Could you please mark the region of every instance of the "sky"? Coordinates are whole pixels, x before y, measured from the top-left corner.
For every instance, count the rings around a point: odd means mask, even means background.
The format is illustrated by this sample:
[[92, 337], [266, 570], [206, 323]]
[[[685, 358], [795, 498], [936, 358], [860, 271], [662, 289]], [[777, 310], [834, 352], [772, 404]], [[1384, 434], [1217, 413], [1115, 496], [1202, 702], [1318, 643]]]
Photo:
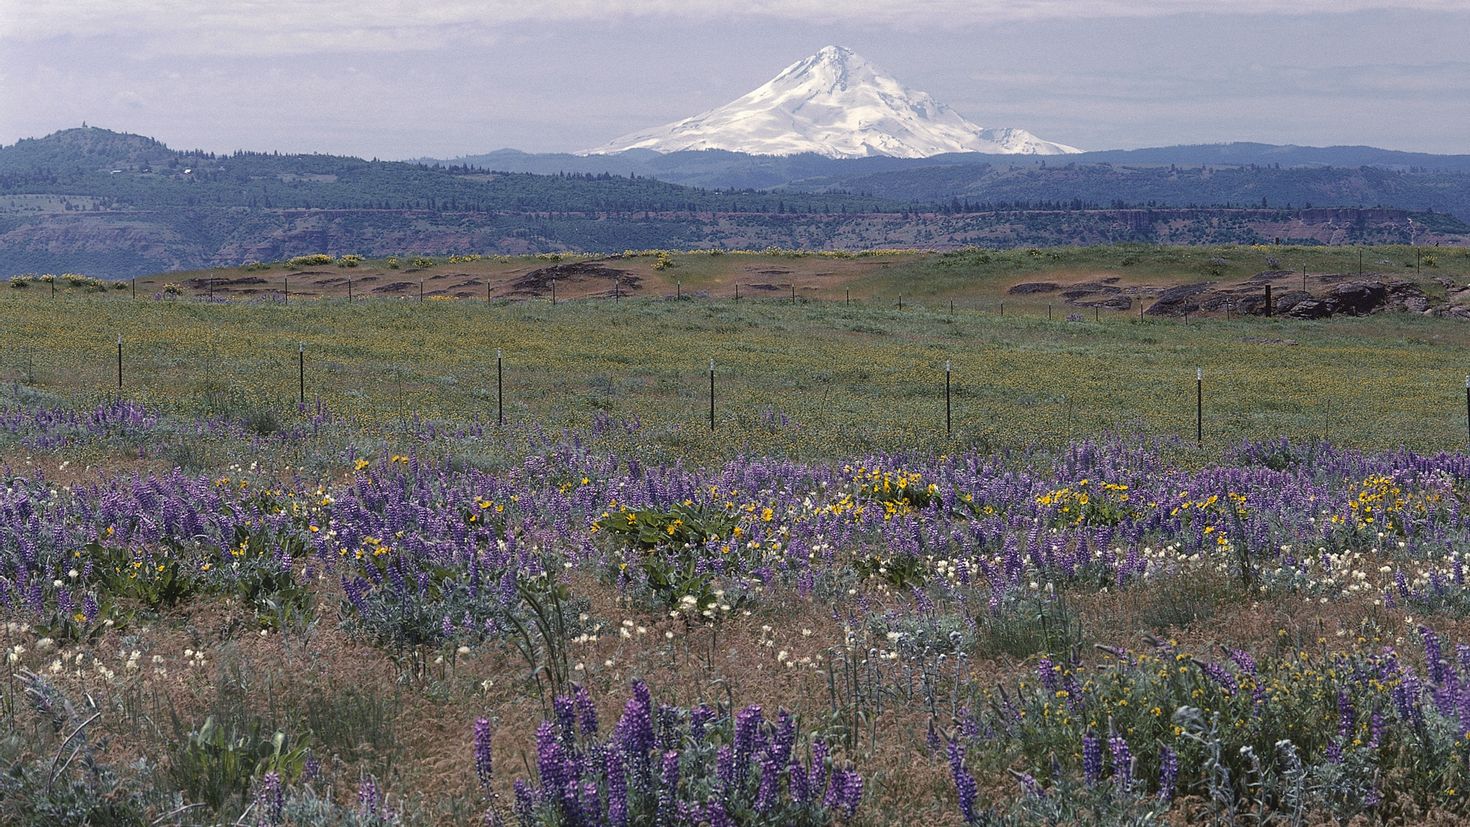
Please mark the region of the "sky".
[[830, 44], [848, 46], [910, 87], [928, 92], [982, 127], [1022, 127], [1043, 138], [1092, 150], [1247, 140], [1310, 145], [1358, 144], [1435, 153], [1470, 153], [1470, 0], [1004, 0], [746, 0], [572, 0], [566, 3], [531, 0], [207, 0], [0, 0], [0, 145], [83, 124], [148, 135], [180, 149], [313, 151], [381, 158], [452, 157], [510, 147], [534, 152], [575, 151], [719, 106], [762, 84], [789, 64]]

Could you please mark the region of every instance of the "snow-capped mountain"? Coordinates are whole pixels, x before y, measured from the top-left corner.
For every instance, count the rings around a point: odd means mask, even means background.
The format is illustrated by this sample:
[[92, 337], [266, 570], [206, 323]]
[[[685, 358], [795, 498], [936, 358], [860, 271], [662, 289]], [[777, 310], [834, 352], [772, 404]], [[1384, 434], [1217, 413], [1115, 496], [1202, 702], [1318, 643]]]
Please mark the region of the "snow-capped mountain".
[[1081, 152], [1076, 148], [1040, 139], [1027, 131], [1011, 128], [981, 128], [923, 92], [910, 89], [847, 48], [829, 45], [814, 55], [792, 64], [770, 81], [733, 102], [688, 119], [624, 136], [581, 155], [607, 154], [642, 148], [662, 152], [713, 149], [768, 155], [814, 153], [835, 158], [879, 155], [914, 158], [954, 152], [1051, 155]]

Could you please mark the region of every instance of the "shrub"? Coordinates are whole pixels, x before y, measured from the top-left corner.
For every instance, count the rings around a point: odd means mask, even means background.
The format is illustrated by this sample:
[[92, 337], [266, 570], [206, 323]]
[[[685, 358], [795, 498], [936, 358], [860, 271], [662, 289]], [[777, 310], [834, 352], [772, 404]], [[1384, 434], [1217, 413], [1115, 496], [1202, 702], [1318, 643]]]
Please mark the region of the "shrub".
[[259, 719], [251, 719], [248, 723], [225, 726], [209, 716], [201, 726], [188, 733], [179, 741], [172, 758], [170, 773], [174, 782], [194, 800], [204, 802], [217, 812], [234, 800], [243, 808], [254, 782], [268, 772], [287, 779], [299, 778], [309, 753], [303, 743], [281, 731], [269, 731]]
[[332, 256], [324, 253], [317, 253], [298, 256], [292, 258], [287, 261], [287, 264], [292, 267], [317, 266], [330, 264], [334, 261]]

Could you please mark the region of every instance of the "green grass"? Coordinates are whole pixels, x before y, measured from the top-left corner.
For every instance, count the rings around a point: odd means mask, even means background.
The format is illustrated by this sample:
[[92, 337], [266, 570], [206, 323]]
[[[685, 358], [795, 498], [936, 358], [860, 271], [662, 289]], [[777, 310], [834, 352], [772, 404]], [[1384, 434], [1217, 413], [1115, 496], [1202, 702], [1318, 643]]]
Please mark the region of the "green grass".
[[[376, 435], [389, 434], [404, 416], [460, 422], [496, 416], [495, 350], [505, 353], [505, 410], [508, 421], [554, 429], [584, 426], [597, 414], [640, 419], [662, 445], [697, 461], [746, 452], [825, 457], [871, 449], [940, 449], [951, 444], [1028, 445], [1109, 432], [1194, 439], [1194, 368], [1205, 369], [1206, 448], [1215, 449], [1247, 439], [1318, 438], [1369, 448], [1451, 449], [1464, 445], [1463, 381], [1470, 328], [1461, 322], [1400, 314], [1310, 322], [1278, 319], [1164, 321], [1123, 316], [1076, 322], [974, 311], [957, 312], [763, 301], [656, 301], [533, 303], [490, 306], [474, 302], [303, 302], [291, 305], [137, 300], [123, 294], [69, 294], [55, 301], [36, 291], [0, 292], [0, 378], [64, 400], [86, 402], [116, 392], [116, 336], [124, 336], [124, 394], [169, 412], [259, 421], [261, 431], [296, 419], [297, 343], [307, 347], [307, 394]], [[953, 361], [953, 439], [944, 439], [944, 361]], [[707, 361], [717, 361], [717, 429], [709, 433]]]

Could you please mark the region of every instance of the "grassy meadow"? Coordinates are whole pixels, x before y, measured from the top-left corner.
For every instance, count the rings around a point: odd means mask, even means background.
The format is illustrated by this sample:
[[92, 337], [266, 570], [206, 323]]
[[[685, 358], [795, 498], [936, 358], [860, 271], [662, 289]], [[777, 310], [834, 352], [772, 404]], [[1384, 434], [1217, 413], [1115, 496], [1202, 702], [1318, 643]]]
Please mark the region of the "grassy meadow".
[[[0, 292], [0, 377], [29, 393], [77, 403], [116, 393], [116, 340], [124, 337], [124, 396], [178, 416], [247, 418], [269, 429], [298, 420], [298, 348], [305, 346], [307, 401], [354, 423], [354, 430], [388, 439], [408, 417], [449, 423], [494, 420], [497, 407], [495, 351], [503, 352], [503, 409], [506, 420], [551, 431], [585, 427], [598, 415], [639, 419], [656, 438], [648, 445], [699, 462], [746, 453], [829, 459], [852, 451], [1048, 445], [1106, 433], [1195, 439], [1195, 368], [1205, 370], [1206, 453], [1247, 440], [1316, 438], [1356, 447], [1443, 450], [1462, 446], [1466, 328], [1451, 321], [1396, 314], [1322, 320], [1197, 317], [1186, 322], [1114, 312], [1045, 307], [1013, 297], [1010, 309], [893, 304], [702, 298], [498, 302], [310, 299], [295, 302], [131, 300], [125, 292], [50, 295], [38, 288]], [[716, 429], [707, 424], [709, 358], [717, 364]], [[951, 437], [945, 438], [944, 363], [951, 363]]]
[[[1186, 321], [1063, 307], [1060, 298], [1007, 293], [1018, 282], [1113, 279], [1149, 290], [1305, 265], [1315, 285], [1356, 269], [1356, 248], [1119, 248], [846, 256], [680, 253], [603, 260], [640, 277], [626, 295], [570, 275], [557, 304], [514, 287], [528, 272], [581, 258], [444, 260], [272, 266], [155, 277], [133, 290], [72, 280], [0, 290], [0, 824], [615, 825], [1460, 823], [1470, 812], [1469, 462], [1464, 394], [1470, 329], [1456, 319], [1401, 313], [1313, 321], [1203, 315]], [[1397, 248], [1369, 248], [1367, 265], [1439, 291], [1466, 280], [1466, 253]], [[1203, 445], [1195, 445], [1195, 369], [1204, 370]], [[346, 299], [347, 271], [359, 285], [411, 285]], [[952, 433], [945, 433], [945, 363], [951, 364]], [[709, 359], [716, 360], [715, 424], [709, 425]], [[275, 277], [292, 279], [290, 304], [268, 288]]]

